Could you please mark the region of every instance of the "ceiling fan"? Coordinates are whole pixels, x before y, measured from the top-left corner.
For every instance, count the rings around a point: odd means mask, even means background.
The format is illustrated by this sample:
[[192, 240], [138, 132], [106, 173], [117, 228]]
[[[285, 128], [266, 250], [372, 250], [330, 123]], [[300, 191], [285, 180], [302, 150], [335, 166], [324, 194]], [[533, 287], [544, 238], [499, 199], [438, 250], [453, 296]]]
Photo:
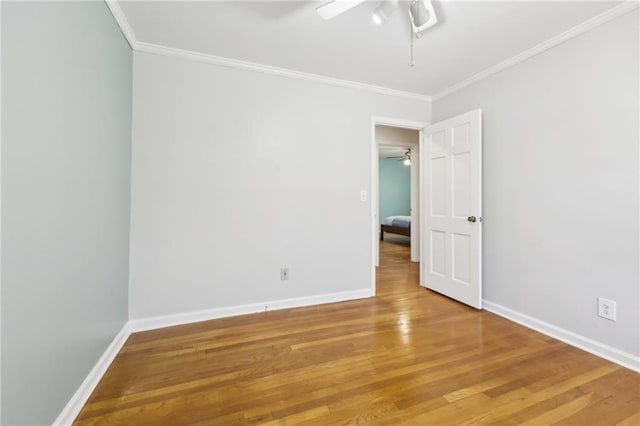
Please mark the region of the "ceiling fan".
[[[408, 2], [409, 15], [413, 33], [418, 37], [420, 32], [436, 24], [437, 18], [431, 0], [412, 0]], [[334, 0], [316, 9], [317, 13], [324, 19], [331, 19], [366, 1], [367, 0]], [[382, 0], [378, 7], [374, 11], [372, 17], [374, 23], [380, 25], [384, 23], [388, 18], [398, 7], [398, 0]]]
[[397, 159], [398, 161], [402, 161], [405, 166], [410, 166], [411, 164], [411, 157], [410, 153], [411, 151], [409, 148], [405, 153], [405, 154], [401, 156], [397, 156], [385, 157], [387, 159]]

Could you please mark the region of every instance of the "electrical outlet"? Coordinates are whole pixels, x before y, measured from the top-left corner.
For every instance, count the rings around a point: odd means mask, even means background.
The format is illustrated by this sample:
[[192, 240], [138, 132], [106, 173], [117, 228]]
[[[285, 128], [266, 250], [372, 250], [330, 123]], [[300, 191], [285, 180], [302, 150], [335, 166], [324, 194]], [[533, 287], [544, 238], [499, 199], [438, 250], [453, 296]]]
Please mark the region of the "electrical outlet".
[[289, 273], [288, 268], [281, 268], [280, 273], [281, 273], [280, 278], [282, 280], [288, 280], [289, 278]]
[[602, 298], [598, 298], [598, 314], [599, 316], [609, 320], [616, 321], [616, 302], [614, 301]]

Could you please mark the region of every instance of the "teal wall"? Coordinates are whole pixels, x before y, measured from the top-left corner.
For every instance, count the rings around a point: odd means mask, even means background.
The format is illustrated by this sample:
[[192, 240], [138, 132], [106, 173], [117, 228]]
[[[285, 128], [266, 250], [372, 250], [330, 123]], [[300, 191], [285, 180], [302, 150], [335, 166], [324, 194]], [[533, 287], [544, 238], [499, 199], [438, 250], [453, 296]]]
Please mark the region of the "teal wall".
[[385, 217], [395, 215], [402, 215], [406, 216], [410, 215], [410, 167], [404, 165], [402, 162], [395, 159], [381, 159], [379, 162], [379, 215], [380, 223], [383, 223]]
[[93, 2], [2, 2], [2, 62], [1, 255], [2, 425], [51, 425], [128, 319], [128, 259], [131, 144], [132, 52], [105, 3]]

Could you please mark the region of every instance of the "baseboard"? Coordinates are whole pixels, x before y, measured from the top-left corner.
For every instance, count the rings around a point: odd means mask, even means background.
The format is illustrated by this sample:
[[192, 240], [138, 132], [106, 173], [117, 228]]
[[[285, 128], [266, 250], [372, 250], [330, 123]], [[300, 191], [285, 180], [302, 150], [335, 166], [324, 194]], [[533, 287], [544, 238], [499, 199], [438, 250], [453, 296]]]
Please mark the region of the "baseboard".
[[52, 425], [71, 425], [76, 418], [109, 367], [125, 343], [130, 334], [127, 322], [108, 347], [72, 397]]
[[505, 307], [487, 300], [483, 300], [483, 305], [484, 309], [495, 314], [517, 323], [564, 342], [568, 344], [640, 373], [640, 357], [631, 354], [578, 334], [561, 328]]
[[324, 304], [366, 298], [371, 297], [375, 295], [371, 289], [358, 290], [326, 294], [304, 297], [294, 298], [227, 307], [210, 309], [177, 314], [140, 319], [130, 320], [128, 324], [130, 332], [135, 332], [210, 320], [220, 318], [249, 314], [282, 309]]
[[132, 332], [136, 332], [213, 319], [282, 309], [346, 301], [371, 297], [375, 295], [371, 289], [360, 290], [334, 293], [305, 297], [286, 299], [267, 302], [250, 304], [224, 308], [219, 308], [129, 321], [123, 327], [108, 347], [54, 422], [54, 426], [71, 425], [83, 407]]
[[[290, 308], [300, 307], [367, 298], [375, 295], [371, 289], [359, 290], [280, 300], [184, 313], [129, 321], [122, 328], [54, 422], [53, 425], [71, 425], [132, 332], [142, 331], [226, 317]], [[635, 371], [640, 372], [640, 357], [617, 349], [580, 335], [518, 312], [484, 299], [483, 306], [485, 310], [527, 327]]]

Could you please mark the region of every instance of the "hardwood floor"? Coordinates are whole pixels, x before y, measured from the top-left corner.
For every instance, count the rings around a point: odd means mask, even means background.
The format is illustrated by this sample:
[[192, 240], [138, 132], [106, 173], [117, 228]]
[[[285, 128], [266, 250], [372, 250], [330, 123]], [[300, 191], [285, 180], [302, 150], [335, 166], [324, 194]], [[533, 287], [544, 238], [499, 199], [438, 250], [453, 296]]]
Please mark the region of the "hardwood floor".
[[215, 424], [304, 424], [321, 425], [373, 423], [394, 425], [505, 424], [640, 425], [640, 375], [494, 315], [466, 307], [418, 286], [418, 266], [409, 262], [408, 239], [389, 235], [381, 246], [381, 265], [378, 271], [378, 294], [375, 298], [228, 318], [132, 334], [74, 424], [178, 425]]

